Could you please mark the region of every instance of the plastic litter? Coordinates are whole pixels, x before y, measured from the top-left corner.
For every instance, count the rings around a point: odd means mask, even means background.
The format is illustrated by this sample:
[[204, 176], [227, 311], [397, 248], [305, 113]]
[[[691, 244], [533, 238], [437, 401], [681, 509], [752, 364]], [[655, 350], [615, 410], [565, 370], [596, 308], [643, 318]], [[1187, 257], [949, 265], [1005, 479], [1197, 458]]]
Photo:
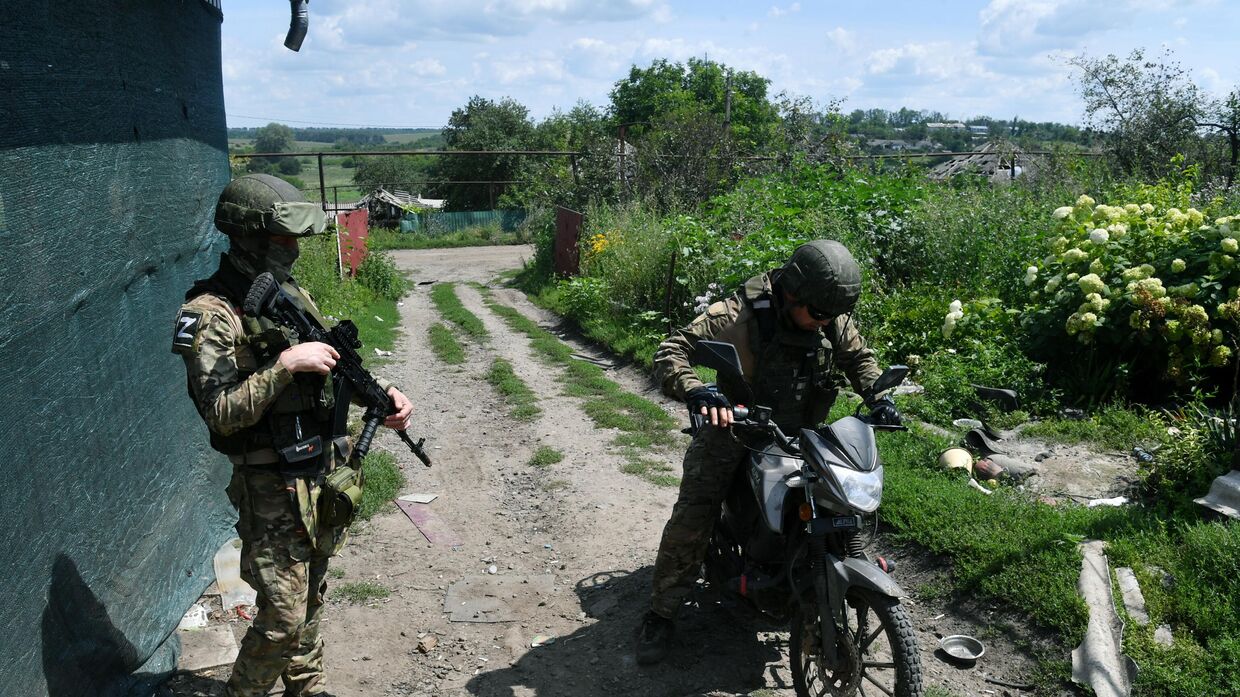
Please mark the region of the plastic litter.
[[542, 635], [536, 635], [532, 640], [530, 646], [534, 648], [547, 645], [554, 643], [556, 639], [554, 636]]
[[374, 350], [376, 355], [382, 357], [394, 355], [392, 351], [387, 351], [380, 349], [376, 347]]
[[397, 501], [402, 501], [421, 504], [427, 504], [435, 500], [439, 496], [436, 494], [415, 493], [398, 497]]
[[1117, 496], [1117, 497], [1097, 499], [1090, 500], [1087, 504], [1087, 507], [1094, 508], [1092, 507], [1108, 506], [1117, 507], [1122, 506], [1128, 503], [1128, 498], [1123, 496]]
[[222, 545], [215, 555], [213, 564], [216, 577], [216, 582], [220, 592], [222, 607], [226, 612], [238, 606], [248, 607], [257, 603], [257, 593], [240, 577], [241, 541], [237, 538], [233, 538]]
[[208, 624], [208, 611], [203, 605], [196, 603], [185, 612], [177, 627], [180, 630], [195, 630], [205, 628]]
[[953, 426], [960, 428], [970, 429], [982, 427], [982, 422], [979, 420], [967, 418], [960, 418], [953, 421]]

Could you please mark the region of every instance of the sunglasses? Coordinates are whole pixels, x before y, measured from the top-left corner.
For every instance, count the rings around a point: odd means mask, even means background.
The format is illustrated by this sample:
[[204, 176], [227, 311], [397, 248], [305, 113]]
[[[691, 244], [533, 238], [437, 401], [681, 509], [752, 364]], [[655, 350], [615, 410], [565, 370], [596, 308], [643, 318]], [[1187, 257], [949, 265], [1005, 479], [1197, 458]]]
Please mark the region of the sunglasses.
[[806, 303], [801, 303], [811, 318], [817, 321], [825, 321], [830, 319], [834, 316], [832, 313], [826, 312]]

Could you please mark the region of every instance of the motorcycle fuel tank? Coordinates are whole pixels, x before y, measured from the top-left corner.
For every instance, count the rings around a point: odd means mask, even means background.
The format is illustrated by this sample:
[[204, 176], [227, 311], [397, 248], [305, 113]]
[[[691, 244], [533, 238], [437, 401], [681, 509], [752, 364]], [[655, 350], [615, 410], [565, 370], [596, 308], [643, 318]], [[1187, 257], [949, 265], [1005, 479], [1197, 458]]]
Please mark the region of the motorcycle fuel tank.
[[756, 497], [763, 520], [770, 531], [782, 535], [785, 500], [790, 489], [803, 487], [803, 482], [799, 476], [801, 460], [792, 457], [774, 445], [769, 445], [760, 453], [752, 453], [749, 475], [750, 483]]

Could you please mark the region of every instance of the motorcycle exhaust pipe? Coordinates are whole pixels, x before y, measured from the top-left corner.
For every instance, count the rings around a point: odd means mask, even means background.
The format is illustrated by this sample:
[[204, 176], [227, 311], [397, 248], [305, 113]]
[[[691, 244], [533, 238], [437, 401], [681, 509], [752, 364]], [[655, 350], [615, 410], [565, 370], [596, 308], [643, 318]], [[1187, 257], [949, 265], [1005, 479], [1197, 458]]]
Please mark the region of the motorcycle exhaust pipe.
[[283, 45], [295, 52], [299, 51], [308, 30], [309, 18], [308, 5], [310, 0], [290, 0], [291, 12], [290, 26]]

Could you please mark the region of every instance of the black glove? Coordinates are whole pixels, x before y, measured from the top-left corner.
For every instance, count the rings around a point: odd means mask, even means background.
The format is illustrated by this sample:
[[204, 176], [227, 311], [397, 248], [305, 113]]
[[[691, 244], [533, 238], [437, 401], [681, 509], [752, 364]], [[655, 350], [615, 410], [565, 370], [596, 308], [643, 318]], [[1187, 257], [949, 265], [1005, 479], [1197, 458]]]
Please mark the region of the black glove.
[[702, 407], [730, 408], [731, 404], [724, 394], [719, 392], [716, 386], [712, 384], [707, 384], [688, 391], [686, 395], [686, 401], [690, 414], [699, 415]]
[[870, 417], [871, 423], [877, 425], [898, 426], [902, 424], [902, 418], [893, 400], [890, 396], [884, 396], [870, 403]]

